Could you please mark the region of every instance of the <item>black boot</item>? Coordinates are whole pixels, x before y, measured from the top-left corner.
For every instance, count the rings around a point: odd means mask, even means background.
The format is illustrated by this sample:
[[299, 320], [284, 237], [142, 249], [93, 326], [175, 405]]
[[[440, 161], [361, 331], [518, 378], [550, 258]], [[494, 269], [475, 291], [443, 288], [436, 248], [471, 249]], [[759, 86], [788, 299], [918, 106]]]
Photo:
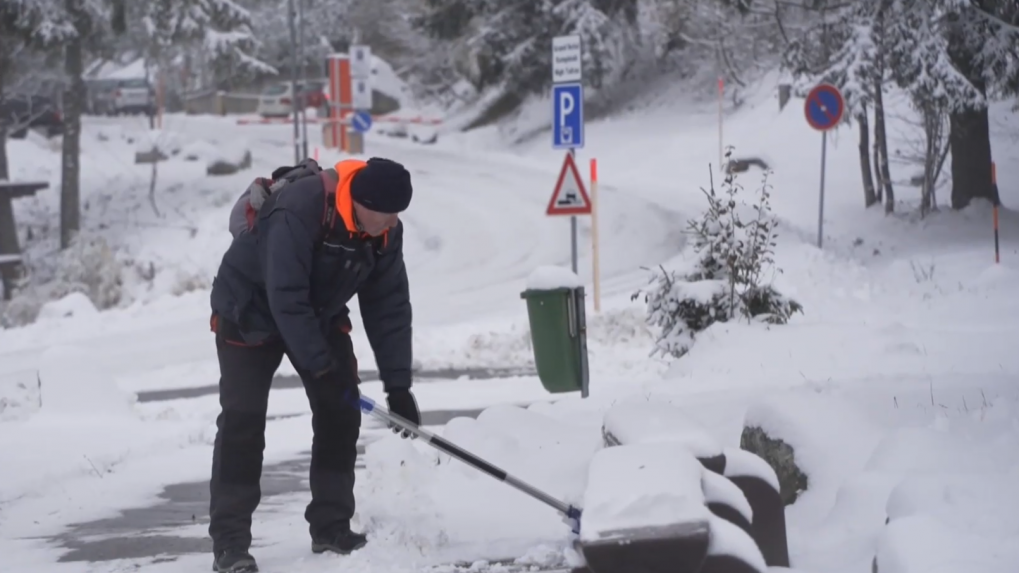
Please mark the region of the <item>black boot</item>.
[[365, 535], [354, 532], [349, 529], [345, 529], [337, 532], [325, 535], [312, 537], [312, 551], [317, 554], [329, 551], [343, 555], [348, 554], [366, 545], [367, 539]]
[[213, 565], [213, 571], [223, 573], [254, 573], [258, 571], [257, 565], [255, 560], [246, 550], [236, 549], [227, 549], [215, 554], [215, 559]]

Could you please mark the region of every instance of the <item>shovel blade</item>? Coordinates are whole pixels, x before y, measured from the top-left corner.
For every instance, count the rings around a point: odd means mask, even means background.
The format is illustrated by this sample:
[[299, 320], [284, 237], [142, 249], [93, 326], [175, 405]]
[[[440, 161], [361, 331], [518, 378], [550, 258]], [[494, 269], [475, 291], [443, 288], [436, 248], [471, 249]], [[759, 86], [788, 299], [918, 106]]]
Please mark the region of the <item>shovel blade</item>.
[[705, 520], [670, 525], [608, 532], [603, 538], [578, 542], [590, 573], [697, 573], [706, 559], [710, 536], [709, 525]]

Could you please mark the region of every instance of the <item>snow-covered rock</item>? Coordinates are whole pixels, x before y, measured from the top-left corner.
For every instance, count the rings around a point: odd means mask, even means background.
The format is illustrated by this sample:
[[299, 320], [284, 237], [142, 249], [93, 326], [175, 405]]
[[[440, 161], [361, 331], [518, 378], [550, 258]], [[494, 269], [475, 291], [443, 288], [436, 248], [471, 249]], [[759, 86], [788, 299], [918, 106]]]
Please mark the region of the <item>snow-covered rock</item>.
[[227, 145], [217, 148], [217, 153], [209, 155], [206, 159], [206, 171], [207, 175], [231, 175], [243, 170], [251, 167], [252, 159], [251, 151], [241, 146], [231, 145]]
[[209, 158], [215, 157], [219, 157], [220, 151], [216, 146], [209, 142], [204, 140], [195, 140], [185, 145], [181, 150], [180, 155], [186, 161], [201, 161], [208, 162]]
[[179, 133], [157, 129], [143, 131], [134, 143], [135, 163], [150, 163], [165, 160], [180, 153], [182, 146], [182, 141]]
[[91, 316], [95, 315], [99, 312], [88, 296], [80, 292], [73, 292], [59, 299], [43, 304], [39, 312], [38, 319], [47, 319], [64, 318], [76, 316]]

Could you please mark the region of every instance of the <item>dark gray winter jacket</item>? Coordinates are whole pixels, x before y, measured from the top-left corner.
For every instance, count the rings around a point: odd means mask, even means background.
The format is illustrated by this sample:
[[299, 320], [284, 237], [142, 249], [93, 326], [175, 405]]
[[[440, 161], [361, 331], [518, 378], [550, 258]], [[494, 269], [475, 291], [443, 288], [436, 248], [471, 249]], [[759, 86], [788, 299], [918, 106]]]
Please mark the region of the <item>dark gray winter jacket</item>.
[[[386, 390], [411, 387], [412, 315], [407, 275], [402, 250], [403, 227], [401, 222], [382, 237], [372, 238], [357, 231], [349, 201], [349, 182], [356, 173], [356, 167], [340, 174], [338, 184], [333, 190], [318, 176], [301, 178], [272, 194], [260, 208], [253, 230], [236, 237], [223, 258], [210, 295], [213, 312], [239, 326], [247, 344], [256, 345], [275, 338], [283, 340], [297, 367], [313, 374], [333, 367], [325, 337], [330, 329], [350, 327], [348, 301], [357, 293], [364, 327]], [[326, 171], [336, 178], [336, 171]]]

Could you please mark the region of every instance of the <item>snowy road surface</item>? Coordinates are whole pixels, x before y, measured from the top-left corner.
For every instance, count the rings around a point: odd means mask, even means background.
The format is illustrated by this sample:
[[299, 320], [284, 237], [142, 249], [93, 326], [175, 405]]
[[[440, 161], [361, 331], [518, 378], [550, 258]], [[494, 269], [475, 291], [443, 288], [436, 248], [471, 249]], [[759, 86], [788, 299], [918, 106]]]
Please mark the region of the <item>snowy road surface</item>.
[[[205, 536], [194, 536], [194, 526], [208, 526], [208, 479], [199, 481], [171, 484], [164, 487], [157, 504], [122, 510], [118, 516], [75, 524], [51, 540], [67, 551], [61, 555], [59, 561], [96, 563], [105, 561], [134, 560], [139, 566], [154, 561], [165, 562], [187, 554], [209, 555], [212, 541]], [[301, 452], [300, 457], [268, 465], [263, 468], [261, 485], [263, 496], [255, 521], [279, 520], [288, 507], [294, 505], [292, 498], [306, 493], [310, 454], [310, 450]], [[481, 410], [459, 410], [455, 411], [422, 411], [422, 424], [429, 427], [440, 426], [457, 417], [476, 417]], [[368, 444], [387, 435], [385, 431], [370, 430], [363, 433], [358, 445], [358, 480], [364, 479], [364, 451]], [[295, 535], [304, 531], [305, 523], [295, 523]], [[256, 540], [256, 547], [270, 541]], [[280, 502], [279, 496], [292, 496]]]
[[[436, 370], [417, 370], [414, 375], [416, 383], [427, 383], [433, 380], [452, 380], [463, 378], [470, 380], [489, 380], [499, 378], [526, 376], [532, 376], [537, 375], [529, 368], [477, 368], [473, 369], [449, 368]], [[157, 389], [137, 392], [137, 399], [140, 403], [191, 398], [218, 393], [218, 385], [207, 385], [165, 389]], [[301, 379], [295, 375], [277, 375], [273, 380], [272, 389], [279, 389], [304, 387]], [[363, 370], [358, 372], [361, 383], [379, 381], [378, 372], [373, 370]]]

